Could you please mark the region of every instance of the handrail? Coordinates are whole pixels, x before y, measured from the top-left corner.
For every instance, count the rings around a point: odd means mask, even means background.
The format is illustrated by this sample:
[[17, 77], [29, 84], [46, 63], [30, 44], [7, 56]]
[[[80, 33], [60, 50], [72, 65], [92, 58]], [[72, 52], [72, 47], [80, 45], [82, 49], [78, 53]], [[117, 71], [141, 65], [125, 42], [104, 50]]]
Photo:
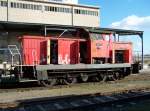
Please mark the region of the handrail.
[[11, 54], [12, 58], [12, 64], [11, 62], [12, 66], [15, 66], [14, 61], [14, 56], [19, 55], [20, 61], [20, 68], [21, 78], [23, 76], [22, 73], [23, 75], [22, 64], [23, 66], [22, 61], [22, 57], [20, 52], [17, 46], [15, 45], [8, 45], [8, 49]]

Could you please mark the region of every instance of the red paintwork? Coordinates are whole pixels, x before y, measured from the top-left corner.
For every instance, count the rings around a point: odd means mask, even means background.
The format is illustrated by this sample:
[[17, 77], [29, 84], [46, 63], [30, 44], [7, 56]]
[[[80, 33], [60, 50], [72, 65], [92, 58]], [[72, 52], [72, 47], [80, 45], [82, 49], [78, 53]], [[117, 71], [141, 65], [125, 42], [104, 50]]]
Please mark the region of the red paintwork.
[[130, 42], [113, 42], [112, 39], [112, 35], [110, 35], [110, 40], [106, 40], [105, 37], [107, 36], [103, 35], [103, 40], [89, 40], [91, 41], [87, 44], [90, 46], [89, 59], [91, 64], [94, 57], [95, 58], [107, 58], [105, 59], [109, 58], [112, 59], [112, 51], [122, 50], [124, 54], [124, 59], [125, 63], [132, 63], [132, 43]]
[[132, 43], [130, 42], [115, 42], [114, 44], [113, 42], [115, 50], [123, 50], [124, 52], [124, 59], [126, 63], [132, 63], [133, 62], [132, 59], [133, 59], [132, 56]]
[[124, 53], [124, 59], [126, 63], [132, 63], [132, 43], [128, 42], [129, 43], [117, 42], [112, 42], [112, 40], [105, 40], [105, 35], [103, 40], [90, 40], [89, 37], [86, 41], [86, 39], [78, 39], [80, 38], [75, 39], [67, 37], [63, 38], [52, 37], [34, 36], [22, 36], [21, 39], [22, 46], [23, 60], [24, 65], [47, 64], [47, 40], [57, 40], [58, 42], [58, 64], [78, 64], [80, 59], [79, 56], [80, 56], [79, 51], [79, 42], [82, 41], [87, 42], [87, 56], [86, 54], [87, 62], [85, 63], [91, 64], [93, 58], [101, 58], [108, 59], [108, 58], [112, 59], [112, 55], [113, 50], [117, 51], [118, 50], [122, 50]]
[[100, 40], [93, 40], [95, 41], [91, 41], [91, 50], [92, 48], [91, 53], [91, 57], [92, 57], [99, 58], [97, 57], [104, 58], [109, 58], [109, 42], [108, 41]]
[[[24, 65], [31, 65], [38, 64], [42, 64], [42, 65], [47, 63], [47, 40], [54, 40], [54, 39], [49, 37], [35, 36], [25, 36], [21, 37], [22, 46], [23, 50], [23, 61]], [[59, 38], [58, 41], [58, 64], [77, 64], [79, 61], [79, 44], [78, 40], [74, 39]], [[56, 38], [55, 40], [57, 40]]]
[[70, 39], [67, 40], [63, 39], [59, 39], [58, 42], [58, 64], [77, 64], [79, 61], [79, 42], [76, 40], [70, 40], [72, 39], [68, 40]]
[[28, 65], [41, 64], [46, 64], [46, 60], [47, 48], [46, 46], [47, 40], [46, 38], [38, 36], [23, 36], [21, 39], [22, 43], [23, 53], [23, 59], [24, 57], [23, 61], [24, 65]]

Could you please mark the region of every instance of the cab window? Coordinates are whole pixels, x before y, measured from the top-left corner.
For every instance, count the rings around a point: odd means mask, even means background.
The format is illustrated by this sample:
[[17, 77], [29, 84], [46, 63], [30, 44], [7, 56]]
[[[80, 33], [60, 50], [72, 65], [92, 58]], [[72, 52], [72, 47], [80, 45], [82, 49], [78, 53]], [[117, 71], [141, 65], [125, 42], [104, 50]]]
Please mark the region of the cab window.
[[90, 33], [90, 36], [91, 40], [104, 40], [102, 34], [94, 33]]

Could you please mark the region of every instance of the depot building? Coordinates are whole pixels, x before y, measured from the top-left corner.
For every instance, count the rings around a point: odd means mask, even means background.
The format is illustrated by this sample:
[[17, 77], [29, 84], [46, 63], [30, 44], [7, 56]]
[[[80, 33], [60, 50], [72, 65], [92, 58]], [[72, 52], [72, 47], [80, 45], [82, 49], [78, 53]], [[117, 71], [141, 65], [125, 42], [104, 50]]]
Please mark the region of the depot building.
[[65, 0], [61, 2], [61, 0], [57, 2], [57, 0], [0, 0], [0, 21], [1, 23], [5, 22], [18, 23], [25, 23], [40, 24], [44, 24], [63, 25], [81, 26], [94, 27], [99, 27], [100, 21], [99, 17], [100, 15], [100, 8], [96, 6], [92, 6], [82, 5], [77, 4], [77, 1], [71, 0], [73, 1], [66, 0], [66, 3]]

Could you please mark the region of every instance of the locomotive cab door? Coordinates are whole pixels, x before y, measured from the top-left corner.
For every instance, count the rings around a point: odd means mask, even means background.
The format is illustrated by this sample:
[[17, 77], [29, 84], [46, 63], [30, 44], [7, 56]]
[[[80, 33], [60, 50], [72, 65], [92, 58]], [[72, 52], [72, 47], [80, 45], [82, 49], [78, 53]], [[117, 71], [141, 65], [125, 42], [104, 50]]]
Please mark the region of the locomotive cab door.
[[78, 64], [79, 62], [79, 47], [78, 47], [79, 45], [78, 40], [66, 39], [59, 39], [58, 42], [58, 64]]
[[122, 50], [116, 50], [115, 53], [115, 63], [124, 63], [124, 51]]
[[58, 40], [48, 40], [47, 43], [47, 64], [58, 64]]
[[73, 41], [75, 42], [71, 44], [70, 47], [70, 64], [78, 64], [79, 62], [79, 42], [77, 41]]
[[81, 64], [82, 63], [86, 64], [87, 62], [88, 57], [86, 56], [88, 55], [87, 48], [87, 42], [83, 41], [85, 42], [80, 41], [79, 46], [79, 58], [80, 56], [79, 60]]
[[51, 40], [50, 43], [50, 50], [49, 48], [50, 52], [50, 63], [53, 64], [58, 64], [58, 40]]
[[116, 50], [115, 53], [115, 63], [130, 63], [130, 59], [129, 50]]

